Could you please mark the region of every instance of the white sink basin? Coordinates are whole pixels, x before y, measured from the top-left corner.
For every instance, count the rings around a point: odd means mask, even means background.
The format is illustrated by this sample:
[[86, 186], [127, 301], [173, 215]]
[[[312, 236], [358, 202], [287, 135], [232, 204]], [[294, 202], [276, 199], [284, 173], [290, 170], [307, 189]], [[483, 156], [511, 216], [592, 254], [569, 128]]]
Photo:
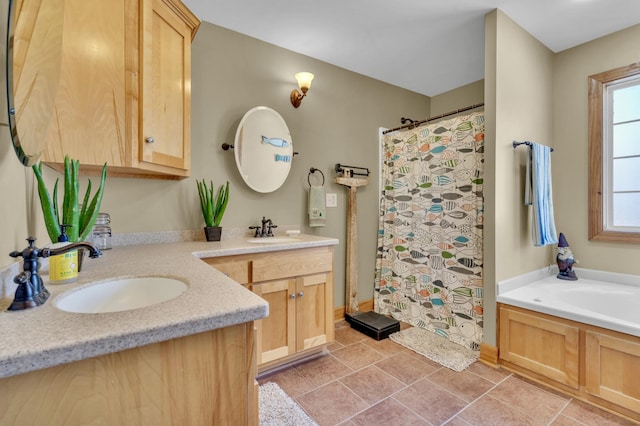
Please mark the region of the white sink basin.
[[248, 240], [248, 242], [258, 244], [280, 243], [293, 242], [299, 241], [301, 240], [297, 238], [287, 237], [280, 238], [276, 237], [265, 237], [263, 238], [256, 238]]
[[62, 294], [55, 302], [57, 308], [64, 311], [76, 313], [105, 313], [131, 310], [154, 305], [173, 299], [183, 293], [188, 288], [185, 283], [176, 279], [164, 277], [135, 277], [98, 283]]

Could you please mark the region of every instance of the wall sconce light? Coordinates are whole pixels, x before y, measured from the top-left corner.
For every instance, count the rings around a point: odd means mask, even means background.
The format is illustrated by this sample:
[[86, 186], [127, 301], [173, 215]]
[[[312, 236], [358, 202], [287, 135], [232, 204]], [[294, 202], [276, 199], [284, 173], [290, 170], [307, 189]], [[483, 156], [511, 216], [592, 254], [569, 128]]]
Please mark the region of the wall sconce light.
[[292, 104], [295, 108], [299, 107], [303, 99], [306, 95], [309, 89], [314, 76], [312, 73], [306, 72], [299, 72], [294, 75], [302, 92], [301, 94], [296, 88], [291, 92], [290, 99]]

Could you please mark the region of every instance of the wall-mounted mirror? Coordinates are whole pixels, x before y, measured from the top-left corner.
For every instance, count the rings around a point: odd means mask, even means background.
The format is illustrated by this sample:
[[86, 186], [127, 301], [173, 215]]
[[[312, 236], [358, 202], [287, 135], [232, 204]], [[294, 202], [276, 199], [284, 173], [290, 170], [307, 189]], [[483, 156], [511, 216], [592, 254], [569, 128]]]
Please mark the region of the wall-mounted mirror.
[[248, 186], [257, 192], [266, 193], [273, 192], [283, 184], [288, 176], [293, 158], [293, 146], [291, 136], [285, 121], [275, 110], [265, 106], [258, 106], [248, 111], [243, 117], [236, 131], [234, 150], [236, 164], [241, 175]]
[[37, 162], [45, 146], [50, 123], [53, 116], [55, 100], [59, 82], [62, 58], [62, 45], [64, 14], [64, 0], [0, 0], [0, 12], [5, 38], [2, 42], [6, 67], [2, 67], [6, 84], [6, 102], [2, 102], [1, 120], [4, 125], [8, 124], [15, 152], [20, 162], [27, 167]]

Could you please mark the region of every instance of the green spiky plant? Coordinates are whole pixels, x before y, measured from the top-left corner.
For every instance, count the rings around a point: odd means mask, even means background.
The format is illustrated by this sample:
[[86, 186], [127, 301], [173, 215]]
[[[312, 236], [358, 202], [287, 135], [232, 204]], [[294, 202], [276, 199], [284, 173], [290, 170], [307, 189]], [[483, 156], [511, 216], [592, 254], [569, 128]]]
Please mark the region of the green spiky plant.
[[196, 180], [200, 201], [203, 217], [207, 227], [219, 227], [220, 224], [229, 200], [229, 181], [226, 182], [226, 186], [222, 185], [219, 188], [216, 196], [214, 198], [214, 186], [212, 180], [209, 187], [204, 180], [200, 181]]
[[64, 191], [61, 215], [58, 203], [58, 179], [56, 179], [53, 190], [53, 199], [47, 189], [42, 176], [42, 167], [41, 163], [32, 166], [38, 185], [38, 192], [47, 232], [52, 242], [57, 242], [61, 231], [60, 224], [67, 225], [67, 234], [70, 242], [84, 241], [91, 231], [98, 215], [103, 194], [106, 177], [106, 162], [103, 166], [99, 188], [91, 199], [91, 179], [88, 182], [81, 209], [79, 205], [79, 186], [78, 177], [79, 161], [65, 156], [64, 165]]

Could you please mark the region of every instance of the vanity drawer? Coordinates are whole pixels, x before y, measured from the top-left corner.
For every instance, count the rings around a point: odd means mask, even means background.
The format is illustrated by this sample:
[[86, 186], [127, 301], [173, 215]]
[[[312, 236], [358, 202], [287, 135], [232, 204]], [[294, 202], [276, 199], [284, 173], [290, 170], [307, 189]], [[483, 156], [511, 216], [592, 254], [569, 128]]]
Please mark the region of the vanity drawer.
[[329, 247], [317, 247], [294, 250], [278, 251], [263, 253], [257, 253], [209, 258], [201, 259], [240, 284], [254, 283], [332, 271], [333, 267], [333, 250]]
[[333, 268], [333, 252], [331, 248], [325, 247], [274, 252], [254, 258], [252, 268], [252, 282], [260, 282], [290, 277], [299, 276], [331, 271]]
[[231, 257], [209, 258], [202, 259], [207, 263], [237, 282], [241, 284], [249, 284], [251, 281], [251, 259], [233, 256]]

